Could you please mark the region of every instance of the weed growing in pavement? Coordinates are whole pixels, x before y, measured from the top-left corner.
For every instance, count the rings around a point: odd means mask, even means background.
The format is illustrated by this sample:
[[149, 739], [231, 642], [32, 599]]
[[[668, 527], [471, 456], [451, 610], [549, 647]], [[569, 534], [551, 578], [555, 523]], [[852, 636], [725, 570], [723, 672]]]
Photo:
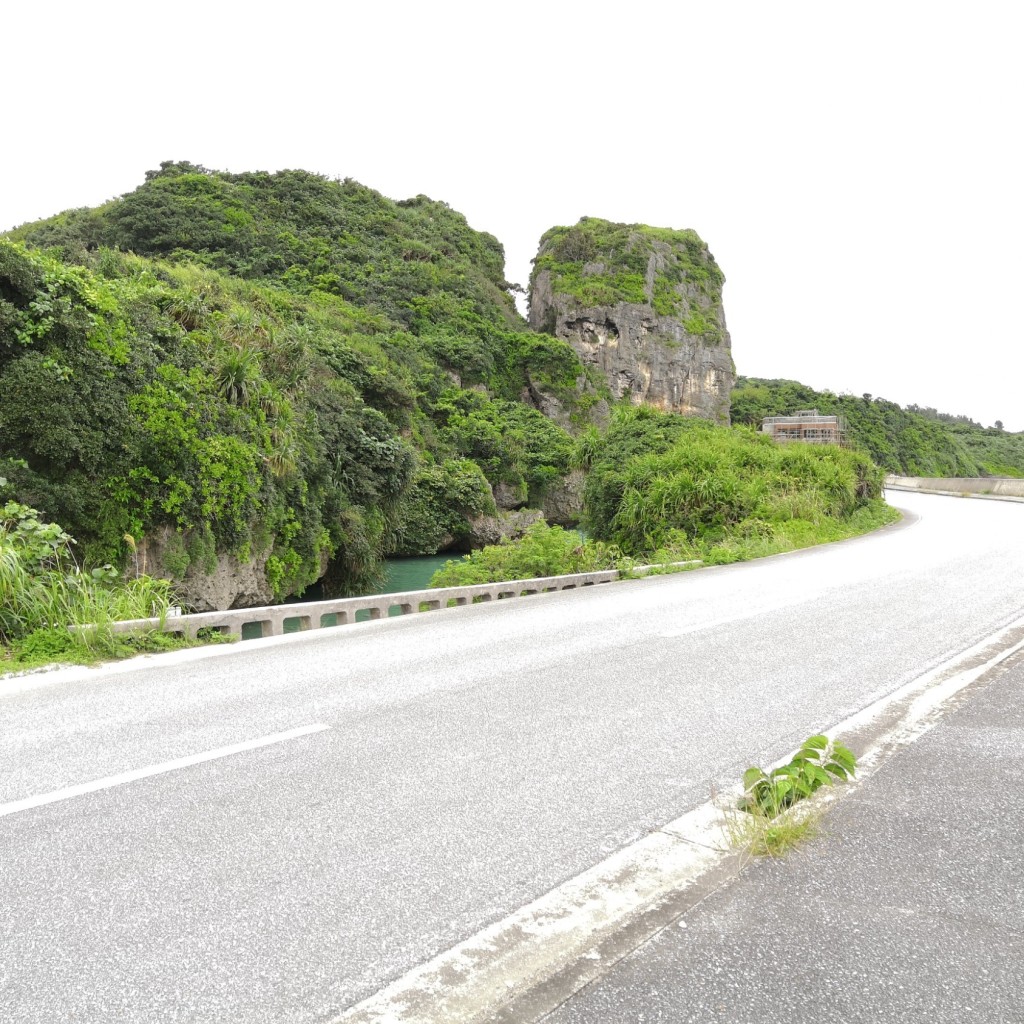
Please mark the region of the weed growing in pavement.
[[832, 785], [836, 779], [844, 781], [855, 773], [856, 761], [854, 755], [842, 744], [831, 742], [823, 735], [816, 735], [807, 739], [790, 762], [768, 773], [757, 767], [748, 768], [743, 779], [745, 794], [739, 809], [749, 812], [758, 812], [773, 818], [800, 800], [809, 796], [824, 785]]
[[790, 762], [767, 773], [759, 767], [748, 768], [743, 777], [744, 793], [734, 813], [726, 815], [725, 828], [732, 845], [741, 847], [756, 855], [779, 856], [816, 834], [822, 809], [795, 806], [823, 786], [850, 778], [856, 771], [856, 758], [844, 745], [829, 741], [823, 734], [808, 737]]
[[820, 807], [801, 807], [788, 809], [773, 817], [757, 809], [744, 811], [734, 808], [724, 814], [724, 828], [730, 847], [742, 850], [754, 856], [780, 857], [807, 840], [815, 838], [823, 812]]

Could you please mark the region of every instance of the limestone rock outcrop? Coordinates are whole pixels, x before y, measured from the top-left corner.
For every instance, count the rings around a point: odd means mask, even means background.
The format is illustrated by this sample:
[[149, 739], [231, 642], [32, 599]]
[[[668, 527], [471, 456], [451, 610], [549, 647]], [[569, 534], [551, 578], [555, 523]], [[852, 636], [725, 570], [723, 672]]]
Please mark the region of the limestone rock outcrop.
[[[267, 606], [278, 602], [267, 576], [267, 561], [273, 550], [269, 548], [244, 561], [230, 553], [216, 551], [211, 540], [204, 544], [196, 532], [182, 534], [169, 526], [162, 526], [147, 534], [138, 545], [137, 556], [126, 570], [125, 577], [131, 577], [136, 571], [172, 581], [176, 597], [182, 606], [193, 612], [203, 612], [230, 609]], [[320, 576], [327, 572], [327, 554], [321, 554]]]
[[270, 551], [266, 551], [245, 562], [228, 553], [215, 553], [211, 547], [204, 559], [190, 558], [186, 550], [189, 539], [168, 526], [163, 526], [146, 535], [138, 546], [138, 562], [140, 570], [152, 576], [172, 580], [179, 602], [190, 611], [201, 612], [268, 605], [274, 602], [274, 595], [266, 575], [266, 564]]
[[524, 535], [529, 527], [543, 518], [541, 510], [524, 508], [512, 511], [501, 511], [496, 515], [479, 516], [469, 521], [470, 531], [468, 541], [468, 550], [490, 545], [497, 544], [510, 539], [515, 539]]
[[565, 476], [551, 483], [545, 491], [541, 508], [548, 524], [573, 527], [578, 525], [582, 516], [585, 479], [583, 472], [577, 469], [571, 471]]
[[626, 397], [636, 403], [728, 424], [730, 396], [735, 374], [721, 296], [724, 277], [704, 243], [694, 232], [615, 224], [586, 217], [574, 228], [554, 228], [543, 237], [531, 281], [529, 319], [531, 328], [569, 342], [585, 364], [601, 372], [614, 399]]

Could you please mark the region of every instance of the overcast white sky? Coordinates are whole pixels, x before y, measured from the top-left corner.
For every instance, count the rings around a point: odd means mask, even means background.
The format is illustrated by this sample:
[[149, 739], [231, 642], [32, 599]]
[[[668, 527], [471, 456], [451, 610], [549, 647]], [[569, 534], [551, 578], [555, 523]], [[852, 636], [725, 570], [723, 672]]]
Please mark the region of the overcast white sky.
[[803, 2], [543, 3], [292, 3], [266, 5], [179, 0], [174, 5], [80, 1], [7, 5], [0, 30], [5, 152], [0, 167], [0, 229], [132, 190], [163, 159], [182, 159], [230, 171], [295, 167], [358, 180], [396, 199], [422, 193], [446, 201], [506, 245], [508, 278], [525, 283], [541, 232], [585, 215], [698, 230], [726, 273], [725, 305], [738, 372], [927, 405], [1024, 431], [1021, 283], [1024, 279], [1022, 13], [1016, 3]]

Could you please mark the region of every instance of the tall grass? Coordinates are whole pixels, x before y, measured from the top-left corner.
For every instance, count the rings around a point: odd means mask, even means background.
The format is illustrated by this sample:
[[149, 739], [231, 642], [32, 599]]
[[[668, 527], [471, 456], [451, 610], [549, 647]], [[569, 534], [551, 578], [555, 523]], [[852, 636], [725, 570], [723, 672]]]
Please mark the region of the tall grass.
[[880, 496], [881, 472], [861, 453], [832, 446], [778, 445], [770, 438], [746, 428], [723, 428], [700, 420], [677, 418], [642, 408], [618, 410], [609, 430], [598, 442], [592, 441], [585, 496], [587, 524], [593, 535], [615, 543], [628, 555], [639, 556], [689, 543], [691, 557], [704, 557], [716, 546], [760, 547], [787, 538], [797, 542], [805, 535], [827, 537]]
[[0, 640], [5, 640], [18, 634], [24, 627], [25, 620], [23, 614], [26, 604], [34, 603], [29, 596], [31, 588], [27, 573], [12, 543], [7, 541], [4, 533], [0, 531]]
[[0, 524], [0, 645], [19, 648], [32, 638], [29, 649], [57, 654], [79, 648], [94, 654], [115, 654], [119, 645], [111, 626], [120, 620], [166, 616], [173, 597], [169, 581], [142, 576], [124, 581], [108, 567], [90, 572], [83, 571], [58, 544], [46, 559], [24, 543], [15, 530]]

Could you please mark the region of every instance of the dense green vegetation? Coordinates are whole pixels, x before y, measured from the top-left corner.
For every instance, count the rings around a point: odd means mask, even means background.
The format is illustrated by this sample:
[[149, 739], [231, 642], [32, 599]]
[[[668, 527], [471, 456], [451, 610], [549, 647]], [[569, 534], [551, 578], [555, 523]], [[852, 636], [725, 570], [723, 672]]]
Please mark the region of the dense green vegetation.
[[[874, 503], [878, 477], [864, 456], [840, 451], [777, 450], [762, 438], [645, 410], [618, 410], [605, 434], [587, 426], [588, 409], [607, 390], [590, 379], [569, 345], [528, 329], [515, 307], [500, 244], [445, 205], [422, 196], [396, 203], [353, 181], [332, 181], [304, 172], [227, 174], [169, 161], [132, 192], [93, 210], [74, 210], [11, 232], [0, 245], [0, 498], [35, 510], [79, 539], [80, 573], [51, 565], [63, 578], [109, 580], [108, 564], [122, 573], [159, 538], [163, 570], [174, 579], [212, 570], [225, 553], [244, 562], [264, 557], [270, 591], [280, 599], [323, 578], [328, 592], [352, 592], [373, 585], [383, 556], [468, 547], [471, 519], [496, 513], [494, 492], [534, 506], [574, 466], [588, 468], [586, 512], [595, 542], [536, 526], [524, 543], [469, 559], [470, 573], [564, 572], [615, 563], [625, 554], [727, 560], [847, 534], [884, 518]], [[696, 233], [586, 219], [546, 233], [535, 270], [583, 305], [644, 302], [710, 343], [720, 339], [722, 273]], [[809, 404], [845, 414], [854, 439], [884, 467], [909, 472], [968, 472], [1024, 464], [1011, 437], [873, 401], [817, 394], [791, 382], [745, 381], [734, 395], [733, 417], [742, 423]], [[579, 437], [543, 416], [524, 396], [539, 393], [557, 399]]]
[[[99, 566], [88, 572], [81, 569], [73, 553], [74, 540], [57, 524], [42, 521], [37, 510], [13, 501], [0, 505], [0, 673], [54, 661], [89, 662], [101, 657], [120, 656], [146, 650], [163, 650], [184, 643], [164, 634], [130, 636], [114, 634], [110, 624], [123, 619], [164, 616], [168, 609], [172, 593], [167, 581], [136, 575], [125, 581], [111, 565]], [[72, 630], [69, 626], [90, 627]]]
[[613, 223], [596, 218], [584, 217], [573, 227], [554, 227], [543, 235], [533, 275], [546, 271], [550, 274], [552, 292], [570, 295], [583, 307], [610, 306], [619, 303], [648, 304], [660, 315], [678, 317], [689, 334], [703, 338], [708, 344], [722, 341], [724, 328], [720, 322], [721, 291], [725, 278], [706, 245], [692, 229], [679, 230]]
[[844, 417], [850, 442], [870, 454], [872, 459], [888, 472], [913, 476], [949, 476], [1024, 475], [1024, 434], [1009, 434], [995, 427], [986, 429], [964, 417], [946, 415], [912, 405], [904, 409], [891, 401], [866, 395], [859, 397], [814, 390], [798, 382], [739, 377], [732, 395], [732, 422], [759, 427], [763, 417], [790, 414], [799, 409], [817, 408], [820, 412]]
[[450, 586], [609, 568], [629, 568], [637, 558], [657, 565], [696, 559], [707, 564], [727, 563], [854, 536], [898, 519], [898, 513], [881, 501], [882, 471], [862, 452], [833, 446], [781, 445], [747, 427], [725, 427], [644, 407], [618, 406], [606, 433], [591, 429], [578, 438], [573, 461], [586, 467], [585, 524], [594, 539], [588, 540], [537, 524], [526, 538], [482, 549], [434, 574], [431, 586]]
[[720, 427], [703, 420], [683, 418], [642, 407], [618, 409], [606, 434], [581, 438], [583, 456], [589, 464], [585, 495], [585, 523], [594, 537], [616, 544], [625, 554], [659, 560], [697, 558], [707, 562], [725, 562], [852, 535], [894, 518], [880, 501], [882, 473], [863, 453], [831, 446], [776, 445], [771, 439], [745, 427]]
[[631, 563], [617, 547], [600, 542], [584, 541], [579, 533], [538, 522], [531, 526], [522, 538], [501, 544], [487, 546], [456, 561], [450, 561], [432, 577], [430, 587], [465, 586], [484, 583], [614, 569], [628, 568]]
[[468, 517], [495, 511], [488, 484], [507, 484], [535, 501], [568, 467], [571, 437], [520, 399], [527, 382], [553, 395], [582, 420], [587, 404], [581, 365], [568, 344], [527, 330], [503, 278], [503, 252], [495, 238], [470, 228], [460, 214], [423, 196], [398, 204], [352, 181], [335, 182], [304, 172], [220, 174], [185, 163], [166, 163], [135, 191], [94, 210], [76, 210], [15, 230], [0, 247], [0, 471], [9, 480], [1, 497], [33, 505], [78, 537], [86, 565], [125, 564], [134, 543], [161, 529], [181, 535], [172, 560], [176, 578], [194, 564], [209, 569], [220, 551], [246, 558], [268, 550], [267, 575], [278, 597], [300, 590], [327, 572], [333, 591], [353, 590], [371, 583], [386, 552], [429, 553], [464, 536]]
[[981, 475], [994, 476], [1024, 477], [1024, 432], [1016, 433], [1006, 432], [999, 420], [991, 427], [987, 427], [967, 417], [940, 413], [933, 408], [909, 405], [907, 411], [921, 416], [926, 419], [938, 421], [953, 438], [961, 443], [975, 460]]

